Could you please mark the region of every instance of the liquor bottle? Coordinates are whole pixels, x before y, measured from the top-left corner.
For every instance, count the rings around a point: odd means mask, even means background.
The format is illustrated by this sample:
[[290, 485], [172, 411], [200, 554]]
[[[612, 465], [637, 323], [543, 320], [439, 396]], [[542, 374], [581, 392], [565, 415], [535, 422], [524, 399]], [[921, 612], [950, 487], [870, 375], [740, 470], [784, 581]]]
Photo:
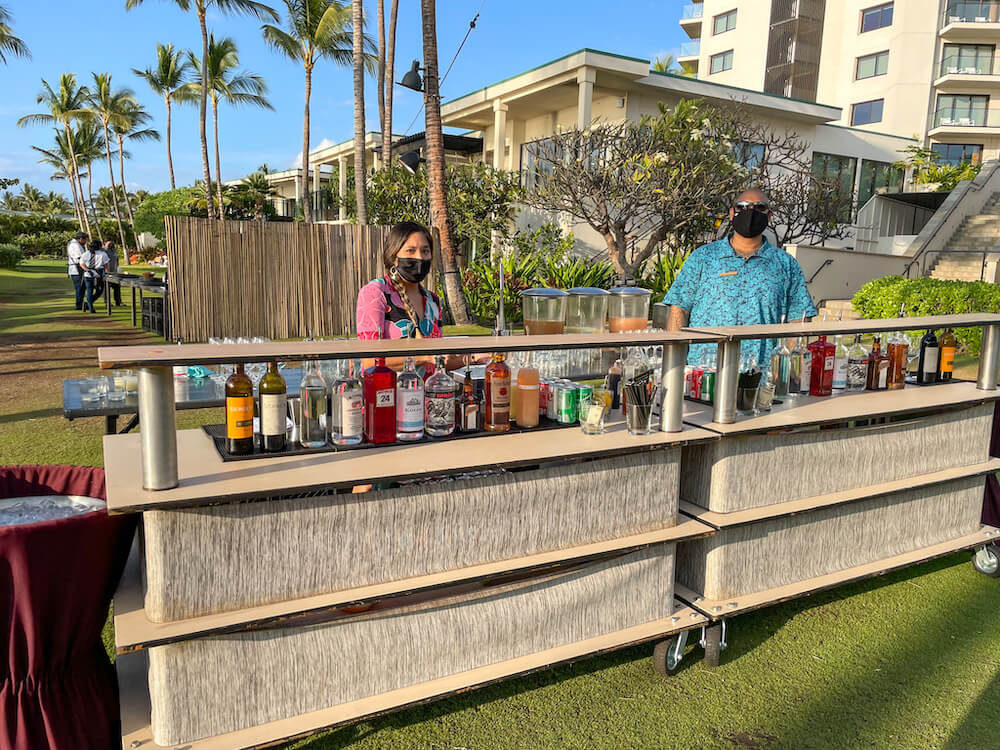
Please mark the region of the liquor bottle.
[[774, 396], [778, 398], [786, 398], [789, 394], [791, 379], [791, 354], [787, 348], [784, 339], [779, 339], [770, 356], [770, 379], [774, 386]]
[[456, 415], [455, 397], [456, 383], [448, 374], [445, 368], [443, 355], [438, 355], [436, 359], [436, 365], [433, 372], [424, 383], [424, 409], [425, 429], [428, 435], [435, 437], [442, 437], [450, 435], [454, 432], [456, 425], [455, 419]]
[[843, 343], [841, 335], [836, 335], [834, 343], [834, 369], [832, 383], [832, 390], [843, 390], [847, 388], [848, 354], [848, 349]]
[[612, 395], [612, 404], [611, 409], [616, 410], [621, 408], [622, 366], [623, 364], [621, 359], [616, 359], [609, 369], [607, 377], [607, 387]]
[[276, 360], [268, 361], [266, 372], [259, 385], [259, 404], [261, 443], [264, 452], [280, 452], [286, 448], [287, 414], [287, 390], [285, 381], [278, 370]]
[[509, 371], [511, 384], [509, 412], [511, 421], [516, 423], [517, 415], [517, 400], [518, 394], [516, 386], [519, 371], [524, 364], [521, 360], [521, 353], [515, 352], [505, 358], [505, 363]]
[[916, 377], [918, 384], [931, 384], [937, 382], [938, 376], [940, 348], [938, 340], [933, 330], [929, 329], [921, 339]]
[[404, 368], [398, 376], [396, 384], [396, 436], [398, 441], [407, 442], [419, 440], [424, 436], [424, 382], [416, 371], [413, 357], [407, 357], [404, 361]]
[[808, 346], [811, 353], [811, 367], [809, 391], [809, 396], [828, 396], [832, 394], [832, 387], [835, 359], [835, 346], [827, 341], [825, 334]]
[[365, 437], [370, 443], [381, 444], [395, 443], [396, 438], [396, 409], [395, 405], [396, 387], [396, 373], [386, 366], [384, 357], [375, 358], [375, 365], [365, 372], [363, 381], [365, 428]]
[[954, 363], [954, 359], [957, 347], [957, 340], [951, 328], [946, 328], [939, 341], [940, 353], [940, 358], [938, 377], [938, 381], [949, 381], [953, 379]]
[[330, 397], [332, 408], [331, 424], [329, 429], [331, 443], [338, 445], [354, 445], [362, 442], [364, 431], [364, 398], [361, 384], [357, 376], [361, 369], [359, 360], [348, 361], [348, 370], [332, 384]]
[[306, 361], [304, 366], [302, 380], [300, 384], [300, 393], [302, 414], [299, 428], [300, 442], [303, 447], [310, 448], [323, 447], [326, 443], [326, 433], [320, 419], [321, 415], [325, 415], [327, 411], [327, 386], [320, 373], [317, 360]]
[[909, 341], [901, 331], [896, 331], [890, 336], [888, 346], [888, 356], [889, 364], [887, 382], [887, 389], [892, 390], [904, 389], [908, 360]]
[[476, 432], [481, 429], [481, 412], [479, 400], [476, 393], [475, 383], [472, 377], [469, 366], [467, 363], [463, 384], [463, 390], [461, 401], [462, 418], [459, 426], [462, 432], [469, 433]]
[[808, 394], [811, 386], [813, 359], [808, 336], [806, 336], [803, 341], [801, 359], [801, 378], [799, 392], [801, 394]]
[[883, 390], [887, 388], [888, 382], [889, 359], [886, 353], [882, 351], [881, 346], [882, 334], [875, 334], [872, 348], [869, 358], [866, 386], [866, 390]]
[[485, 369], [485, 380], [483, 422], [483, 429], [492, 432], [504, 432], [510, 430], [510, 392], [511, 386], [510, 371], [504, 361], [506, 356], [501, 352], [492, 353], [492, 361]]
[[803, 375], [803, 355], [808, 352], [803, 345], [801, 336], [798, 336], [789, 358], [789, 375], [788, 396], [794, 398], [798, 397], [802, 391]]
[[860, 391], [865, 389], [868, 367], [868, 353], [861, 342], [862, 338], [861, 334], [856, 334], [852, 345], [848, 352], [848, 360], [846, 386], [847, 391]]
[[239, 363], [225, 384], [226, 404], [226, 449], [230, 455], [245, 455], [252, 454], [254, 449], [253, 430], [253, 416], [254, 412], [253, 385], [251, 379], [244, 373], [244, 365]]
[[532, 367], [524, 367], [519, 370], [517, 378], [516, 421], [519, 427], [529, 428], [537, 426], [539, 422], [539, 412], [540, 380], [538, 370]]

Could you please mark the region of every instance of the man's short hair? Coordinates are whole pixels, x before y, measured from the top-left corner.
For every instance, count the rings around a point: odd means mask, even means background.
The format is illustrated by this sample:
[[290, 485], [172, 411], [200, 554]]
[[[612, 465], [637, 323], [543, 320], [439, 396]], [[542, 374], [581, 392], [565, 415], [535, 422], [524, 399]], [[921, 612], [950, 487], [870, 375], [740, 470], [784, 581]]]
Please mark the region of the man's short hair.
[[80, 231], [73, 235], [74, 239], [80, 240], [83, 239], [89, 239], [89, 237], [88, 233], [81, 231]]

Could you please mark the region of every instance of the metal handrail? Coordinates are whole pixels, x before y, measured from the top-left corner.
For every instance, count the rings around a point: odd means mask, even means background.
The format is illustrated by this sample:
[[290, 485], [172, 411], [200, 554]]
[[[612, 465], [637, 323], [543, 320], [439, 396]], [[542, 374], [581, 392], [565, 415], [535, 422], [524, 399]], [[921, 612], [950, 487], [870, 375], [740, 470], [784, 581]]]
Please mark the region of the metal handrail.
[[821, 271], [829, 265], [833, 265], [834, 261], [833, 259], [827, 258], [823, 262], [806, 282], [807, 284], [811, 284], [815, 278], [819, 275]]

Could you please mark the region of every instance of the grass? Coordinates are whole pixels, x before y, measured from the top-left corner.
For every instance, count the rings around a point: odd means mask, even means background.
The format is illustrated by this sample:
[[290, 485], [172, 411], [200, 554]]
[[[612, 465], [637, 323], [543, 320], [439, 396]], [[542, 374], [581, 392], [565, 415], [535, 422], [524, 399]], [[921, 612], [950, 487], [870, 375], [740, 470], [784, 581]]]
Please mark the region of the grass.
[[[699, 663], [700, 649], [692, 645], [679, 674], [667, 680], [654, 675], [650, 665], [651, 646], [640, 646], [550, 670], [291, 743], [287, 750], [398, 750], [422, 748], [485, 750], [495, 748], [656, 748], [666, 750], [755, 748], [836, 750], [866, 748], [963, 750], [999, 746], [1000, 702], [1000, 584], [974, 572], [965, 552], [900, 572], [733, 618], [722, 667], [709, 671]], [[69, 299], [70, 286], [58, 264], [32, 263], [19, 272], [0, 272], [0, 456], [0, 463], [70, 463], [101, 466], [102, 419], [67, 421], [61, 416], [60, 381], [95, 371], [94, 347], [102, 341], [136, 341], [150, 338], [129, 328], [127, 316], [117, 310], [113, 319], [76, 314]], [[194, 411], [178, 413], [178, 426], [192, 426], [220, 415]], [[961, 375], [974, 374], [975, 361], [963, 360]], [[109, 625], [103, 634], [110, 654], [113, 634]]]

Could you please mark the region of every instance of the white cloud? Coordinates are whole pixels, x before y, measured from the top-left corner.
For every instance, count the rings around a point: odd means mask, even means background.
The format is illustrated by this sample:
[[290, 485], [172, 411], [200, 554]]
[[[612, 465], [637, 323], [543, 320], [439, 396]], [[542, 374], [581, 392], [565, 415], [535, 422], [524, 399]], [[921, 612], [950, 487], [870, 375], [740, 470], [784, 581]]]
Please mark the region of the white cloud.
[[[311, 146], [310, 153], [316, 150], [335, 145], [335, 142], [327, 138], [323, 138], [316, 146]], [[301, 167], [302, 163], [302, 151], [300, 150], [294, 159], [287, 168], [290, 169], [295, 169]]]

